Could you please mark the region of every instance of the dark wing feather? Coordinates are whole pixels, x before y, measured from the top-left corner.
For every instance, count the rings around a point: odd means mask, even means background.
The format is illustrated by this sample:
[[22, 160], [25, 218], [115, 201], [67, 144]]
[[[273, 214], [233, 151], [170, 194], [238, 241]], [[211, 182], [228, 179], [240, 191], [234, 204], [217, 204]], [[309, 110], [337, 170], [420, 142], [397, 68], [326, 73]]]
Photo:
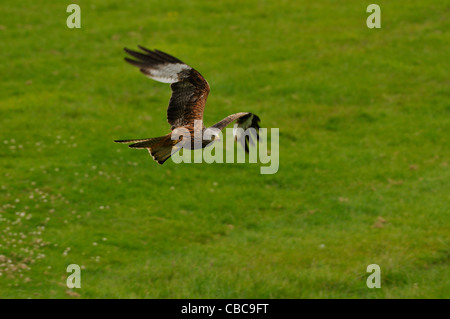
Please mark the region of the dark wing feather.
[[249, 152], [249, 143], [253, 145], [254, 143], [251, 134], [246, 134], [242, 136], [237, 132], [236, 128], [242, 128], [244, 132], [249, 128], [254, 128], [256, 135], [256, 140], [259, 141], [259, 131], [260, 125], [259, 127], [260, 118], [256, 115], [252, 113], [246, 112], [236, 113], [231, 115], [216, 123], [210, 128], [216, 128], [222, 130], [228, 125], [232, 122], [236, 120], [235, 129], [235, 134], [234, 132], [235, 137], [242, 145], [245, 149], [246, 152]]
[[177, 127], [182, 126], [194, 126], [194, 120], [202, 120], [207, 97], [210, 89], [207, 82], [200, 73], [173, 56], [158, 50], [150, 50], [140, 46], [139, 47], [144, 53], [134, 51], [126, 48], [124, 50], [136, 60], [126, 57], [125, 60], [131, 64], [140, 68], [140, 71], [148, 77], [160, 82], [167, 83], [171, 83], [172, 94], [167, 111], [167, 117], [168, 123], [172, 126], [172, 130]]

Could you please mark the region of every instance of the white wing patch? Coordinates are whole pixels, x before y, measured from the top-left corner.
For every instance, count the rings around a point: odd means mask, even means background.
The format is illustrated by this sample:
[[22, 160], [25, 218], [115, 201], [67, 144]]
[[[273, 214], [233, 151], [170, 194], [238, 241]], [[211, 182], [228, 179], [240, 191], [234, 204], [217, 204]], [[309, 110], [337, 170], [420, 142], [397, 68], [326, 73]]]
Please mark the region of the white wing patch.
[[248, 117], [248, 119], [244, 120], [246, 121], [238, 125], [237, 123], [235, 124], [233, 128], [233, 133], [235, 137], [238, 133], [238, 128], [242, 128], [244, 131], [248, 129], [251, 125], [253, 120], [254, 115], [252, 115]]
[[258, 135], [255, 128], [251, 127], [253, 120], [254, 116], [253, 114], [247, 118], [244, 122], [240, 123], [235, 123], [233, 127], [233, 137], [234, 135], [236, 141], [239, 142], [246, 151], [248, 150], [248, 146], [246, 144], [246, 139], [251, 145], [255, 145], [253, 141], [252, 135]]
[[151, 68], [146, 70], [145, 74], [150, 78], [157, 81], [164, 83], [175, 83], [180, 80], [178, 74], [183, 71], [193, 69], [186, 64], [178, 63], [167, 63], [165, 64], [158, 64]]

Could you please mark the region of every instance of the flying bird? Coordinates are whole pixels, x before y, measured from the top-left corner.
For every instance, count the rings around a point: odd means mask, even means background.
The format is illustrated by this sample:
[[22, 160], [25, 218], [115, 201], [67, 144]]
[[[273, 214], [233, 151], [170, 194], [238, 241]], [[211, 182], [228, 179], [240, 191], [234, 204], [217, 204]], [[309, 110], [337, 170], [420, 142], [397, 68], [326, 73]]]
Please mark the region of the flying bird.
[[[135, 59], [125, 57], [125, 61], [139, 68], [142, 73], [153, 80], [165, 83], [171, 83], [172, 92], [167, 111], [167, 119], [172, 131], [166, 135], [152, 138], [125, 140], [117, 140], [113, 142], [132, 144], [128, 147], [139, 149], [147, 149], [155, 161], [162, 164], [176, 151], [181, 148], [182, 143], [190, 142], [193, 146], [200, 145], [202, 149], [207, 146], [218, 137], [214, 134], [207, 140], [203, 133], [208, 129], [203, 124], [203, 115], [206, 102], [210, 89], [209, 84], [200, 73], [180, 60], [168, 54], [158, 50], [150, 50], [138, 45], [142, 52], [139, 52], [124, 48], [125, 52]], [[228, 116], [210, 127], [210, 128], [221, 131], [232, 122], [236, 120], [235, 128], [241, 128], [245, 131], [249, 128], [254, 128], [256, 132], [256, 140], [260, 139], [258, 133], [260, 118], [254, 114], [249, 112], [240, 112]], [[171, 135], [179, 129], [187, 130], [190, 134], [190, 140], [183, 140], [183, 135], [173, 139]], [[254, 144], [250, 135], [245, 134], [245, 139], [240, 139], [241, 143], [247, 152], [249, 151], [249, 143]], [[201, 121], [201, 132], [194, 132], [194, 123], [197, 119]]]

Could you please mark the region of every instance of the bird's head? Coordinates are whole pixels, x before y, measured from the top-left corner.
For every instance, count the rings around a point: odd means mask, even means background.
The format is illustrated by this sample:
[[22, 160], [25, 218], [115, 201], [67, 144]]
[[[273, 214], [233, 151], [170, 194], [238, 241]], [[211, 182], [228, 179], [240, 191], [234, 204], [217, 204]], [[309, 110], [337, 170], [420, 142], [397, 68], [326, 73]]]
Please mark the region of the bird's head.
[[203, 139], [210, 142], [213, 141], [219, 141], [221, 140], [220, 135], [220, 130], [216, 128], [211, 128], [212, 127], [205, 129], [205, 131], [203, 133]]

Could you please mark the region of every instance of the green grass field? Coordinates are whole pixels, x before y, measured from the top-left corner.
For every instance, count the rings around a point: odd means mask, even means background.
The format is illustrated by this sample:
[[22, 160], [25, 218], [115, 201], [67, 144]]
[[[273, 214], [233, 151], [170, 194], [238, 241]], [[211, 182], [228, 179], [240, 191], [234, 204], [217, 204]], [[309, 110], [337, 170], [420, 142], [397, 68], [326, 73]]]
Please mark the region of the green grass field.
[[[444, 1], [377, 1], [381, 8], [381, 30], [366, 27], [368, 1], [117, 1], [21, 1], [3, 0], [0, 6], [0, 298], [450, 298], [449, 138], [450, 134], [449, 64], [449, 5]], [[262, 127], [280, 129], [280, 170], [274, 175], [260, 175], [260, 164], [156, 164], [145, 150], [135, 150], [111, 142], [115, 139], [152, 137], [169, 133], [165, 112], [171, 92], [168, 85], [149, 80], [123, 61], [123, 47], [135, 48], [138, 44], [168, 52], [194, 67], [209, 81], [211, 89], [204, 117], [207, 126], [234, 112], [249, 111], [260, 115]], [[81, 5], [81, 29], [66, 28], [66, 6], [73, 2]], [[81, 265], [81, 289], [66, 288], [67, 265]], [[369, 289], [366, 284], [368, 264], [378, 264], [381, 269], [381, 289]]]

